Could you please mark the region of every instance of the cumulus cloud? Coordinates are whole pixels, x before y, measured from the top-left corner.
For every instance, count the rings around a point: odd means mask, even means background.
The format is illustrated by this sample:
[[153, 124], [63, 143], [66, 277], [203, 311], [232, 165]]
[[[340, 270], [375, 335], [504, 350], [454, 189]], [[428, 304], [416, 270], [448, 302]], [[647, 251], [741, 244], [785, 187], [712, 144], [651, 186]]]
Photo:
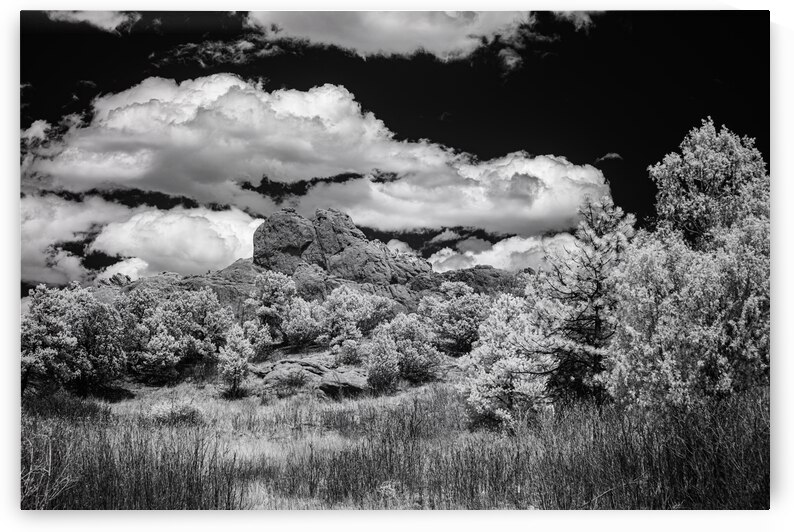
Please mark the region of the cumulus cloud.
[[237, 259], [251, 257], [253, 253], [253, 233], [262, 220], [253, 218], [237, 209], [225, 211], [213, 211], [204, 208], [188, 209], [178, 207], [168, 211], [152, 210], [137, 213], [125, 220], [107, 224], [92, 243], [91, 249], [114, 255], [138, 258], [141, 262], [131, 262], [119, 267], [143, 276], [164, 271], [171, 271], [183, 274], [200, 274], [226, 267]]
[[593, 24], [592, 15], [595, 12], [583, 11], [558, 11], [553, 13], [558, 19], [565, 20], [572, 23], [576, 28], [578, 30], [588, 31]]
[[132, 281], [154, 273], [150, 270], [148, 262], [136, 257], [127, 259], [123, 260], [106, 268], [96, 276], [95, 280], [99, 281], [110, 278], [117, 274], [127, 275]]
[[24, 140], [30, 141], [35, 139], [41, 141], [46, 140], [48, 131], [53, 127], [45, 120], [37, 120], [32, 123], [30, 127], [21, 132], [21, 138]]
[[520, 152], [490, 161], [467, 163], [458, 160], [448, 163], [447, 167], [435, 167], [433, 172], [419, 172], [387, 183], [362, 180], [318, 185], [310, 190], [297, 205], [305, 214], [323, 206], [337, 207], [348, 212], [357, 224], [384, 230], [397, 230], [465, 226], [481, 228], [492, 233], [534, 235], [567, 229], [575, 225], [578, 219], [578, 208], [586, 197], [599, 198], [609, 194], [609, 188], [601, 171], [590, 165], [575, 165], [563, 157], [550, 155], [533, 157]]
[[396, 239], [392, 239], [387, 243], [387, 247], [392, 250], [397, 252], [408, 253], [408, 254], [417, 255], [417, 252], [407, 243], [403, 241]]
[[433, 54], [442, 59], [466, 56], [482, 44], [482, 38], [491, 39], [497, 35], [514, 33], [520, 25], [528, 22], [529, 13], [501, 11], [483, 12], [393, 11], [389, 12], [364, 11], [360, 12], [251, 12], [248, 16], [248, 25], [267, 31], [278, 27], [277, 38], [303, 39], [315, 44], [329, 45], [351, 50], [363, 56], [381, 54], [387, 55], [396, 54], [406, 55], [422, 50]]
[[455, 240], [462, 238], [460, 234], [450, 229], [446, 229], [438, 234], [428, 241], [428, 244], [433, 244]]
[[62, 285], [74, 280], [89, 281], [93, 275], [83, 266], [81, 258], [63, 249], [61, 243], [93, 241], [86, 247], [88, 252], [100, 252], [126, 259], [105, 269], [96, 277], [105, 278], [119, 272], [135, 278], [172, 270], [181, 274], [195, 274], [223, 268], [240, 258], [251, 257], [253, 252], [253, 232], [262, 220], [253, 218], [239, 210], [215, 211], [204, 208], [187, 209], [180, 206], [166, 211], [144, 206], [131, 208], [91, 196], [79, 201], [71, 201], [53, 195], [29, 196], [22, 197], [22, 281]]
[[48, 11], [47, 14], [51, 20], [78, 23], [87, 23], [99, 29], [109, 32], [119, 32], [124, 30], [128, 30], [142, 17], [138, 12], [101, 11]]
[[[363, 174], [366, 178], [337, 182], [321, 182], [293, 202], [298, 210], [311, 216], [316, 208], [337, 207], [349, 213], [357, 224], [384, 230], [404, 230], [464, 226], [480, 227], [490, 232], [529, 235], [568, 228], [575, 223], [577, 206], [588, 196], [597, 197], [610, 193], [602, 172], [591, 165], [576, 165], [557, 155], [530, 156], [522, 151], [488, 161], [477, 161], [471, 156], [428, 141], [398, 141], [382, 121], [363, 109], [346, 88], [327, 84], [307, 91], [289, 90], [266, 91], [262, 86], [229, 74], [219, 74], [180, 82], [152, 77], [125, 91], [96, 98], [93, 104], [93, 118], [89, 124], [73, 123], [59, 141], [48, 142], [26, 166], [26, 172], [49, 178], [54, 186], [76, 191], [115, 188], [136, 188], [192, 198], [202, 203], [222, 203], [266, 215], [277, 209], [273, 200], [240, 186], [242, 180], [258, 185], [263, 174], [273, 181], [289, 183], [349, 173]], [[377, 179], [378, 172], [392, 173], [395, 179]]]
[[82, 201], [69, 201], [53, 195], [44, 196], [24, 196], [21, 201], [22, 280], [29, 282], [42, 282], [56, 284], [64, 284], [74, 280], [82, 280], [88, 273], [82, 264], [80, 258], [56, 246], [58, 243], [84, 240], [87, 234], [110, 222], [128, 219], [136, 210], [94, 197], [87, 198]]
[[547, 264], [547, 255], [574, 244], [574, 237], [568, 233], [560, 233], [550, 237], [512, 237], [502, 240], [491, 246], [480, 249], [460, 249], [456, 251], [447, 247], [433, 254], [428, 260], [435, 271], [440, 272], [482, 265], [488, 265], [498, 268], [514, 271], [521, 270], [528, 267], [536, 270], [545, 268]]
[[471, 252], [478, 253], [489, 250], [493, 247], [492, 243], [486, 240], [475, 237], [470, 237], [461, 241], [456, 244], [456, 249], [461, 252]]

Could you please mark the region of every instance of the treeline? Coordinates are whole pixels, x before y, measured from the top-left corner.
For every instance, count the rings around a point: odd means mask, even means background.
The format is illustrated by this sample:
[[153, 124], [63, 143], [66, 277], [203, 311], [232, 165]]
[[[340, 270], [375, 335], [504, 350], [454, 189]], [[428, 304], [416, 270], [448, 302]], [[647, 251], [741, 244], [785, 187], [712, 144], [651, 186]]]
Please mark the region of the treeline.
[[271, 271], [257, 277], [255, 288], [239, 317], [220, 304], [211, 289], [162, 293], [145, 288], [133, 289], [108, 302], [99, 301], [91, 290], [74, 284], [64, 289], [35, 288], [22, 329], [22, 390], [29, 384], [55, 383], [84, 394], [125, 373], [152, 383], [178, 380], [186, 368], [217, 367], [231, 396], [244, 393], [250, 362], [265, 359], [276, 345], [330, 347], [338, 364], [366, 365], [370, 385], [377, 391], [387, 391], [402, 381], [418, 383], [434, 379], [444, 356], [463, 357], [467, 375], [463, 387], [474, 417], [507, 425], [555, 405], [578, 401], [612, 401], [635, 407], [665, 405], [688, 406], [768, 384], [769, 352], [769, 179], [766, 166], [752, 139], [742, 138], [708, 120], [688, 134], [676, 152], [648, 170], [658, 188], [656, 224], [651, 230], [636, 230], [634, 218], [605, 198], [583, 204], [573, 246], [549, 254], [547, 267], [539, 273], [525, 276], [526, 290], [522, 297], [505, 294], [494, 297], [477, 294], [464, 283], [445, 282], [437, 295], [424, 297], [415, 313], [396, 313], [393, 301], [342, 285], [321, 302], [298, 298], [293, 280]]

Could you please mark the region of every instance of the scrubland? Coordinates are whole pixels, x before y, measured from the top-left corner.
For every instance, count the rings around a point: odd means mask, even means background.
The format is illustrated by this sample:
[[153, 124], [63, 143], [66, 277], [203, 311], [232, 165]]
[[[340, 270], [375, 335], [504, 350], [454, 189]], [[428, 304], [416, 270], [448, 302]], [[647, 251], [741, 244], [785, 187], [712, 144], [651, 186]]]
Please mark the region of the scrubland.
[[22, 508], [59, 509], [464, 509], [767, 508], [769, 503], [769, 429], [768, 392], [762, 389], [693, 410], [649, 413], [585, 404], [519, 422], [510, 431], [473, 424], [463, 398], [452, 383], [437, 382], [385, 396], [328, 401], [306, 393], [280, 398], [247, 397], [233, 402], [223, 398], [214, 384], [190, 382], [164, 388], [136, 387], [133, 398], [111, 403], [63, 394], [24, 401], [22, 424]]

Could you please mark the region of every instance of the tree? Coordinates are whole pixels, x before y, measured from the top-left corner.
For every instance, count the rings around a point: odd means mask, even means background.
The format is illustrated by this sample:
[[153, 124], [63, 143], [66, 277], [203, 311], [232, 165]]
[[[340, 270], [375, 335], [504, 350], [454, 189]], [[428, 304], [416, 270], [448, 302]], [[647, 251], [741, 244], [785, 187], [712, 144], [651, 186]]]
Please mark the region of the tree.
[[122, 335], [122, 323], [118, 312], [111, 306], [96, 299], [91, 291], [75, 282], [63, 289], [51, 289], [41, 284], [30, 292], [30, 307], [22, 322], [21, 346], [22, 350], [22, 387], [23, 391], [32, 380], [39, 379], [54, 382], [71, 388], [82, 394], [119, 376], [125, 365], [125, 355], [120, 339]]
[[282, 326], [290, 305], [296, 294], [296, 287], [294, 281], [288, 276], [279, 272], [267, 270], [255, 278], [255, 287], [250, 296], [245, 303], [246, 308], [260, 320], [262, 324], [267, 326], [272, 337], [278, 337], [284, 340], [284, 332]]
[[333, 290], [322, 305], [324, 314], [324, 331], [332, 346], [339, 345], [345, 340], [357, 340], [368, 334], [379, 324], [393, 315], [393, 302], [387, 298], [364, 293], [347, 286], [342, 286]]
[[465, 283], [459, 282], [443, 282], [440, 288], [441, 296], [425, 296], [419, 304], [419, 313], [427, 317], [433, 328], [438, 348], [448, 353], [458, 355], [465, 354], [471, 351], [472, 346], [477, 339], [479, 326], [485, 318], [489, 307], [489, 300], [486, 296], [474, 293], [473, 289]]
[[535, 308], [535, 321], [540, 333], [532, 342], [532, 349], [540, 356], [550, 356], [551, 363], [547, 368], [550, 392], [558, 397], [589, 398], [601, 398], [602, 392], [601, 385], [592, 378], [603, 371], [602, 358], [615, 330], [613, 316], [619, 302], [615, 294], [611, 274], [624, 258], [627, 245], [634, 234], [634, 216], [625, 214], [608, 196], [598, 202], [586, 201], [580, 209], [582, 218], [575, 233], [574, 247], [563, 250], [550, 257], [550, 272], [538, 275], [539, 282], [528, 284], [526, 295]]
[[325, 318], [323, 307], [314, 302], [309, 302], [299, 297], [295, 297], [291, 302], [288, 308], [286, 317], [283, 322], [283, 330], [285, 338], [290, 344], [300, 346], [308, 345], [315, 341], [323, 332], [323, 323]]
[[254, 351], [249, 342], [245, 337], [241, 326], [234, 324], [228, 331], [225, 344], [220, 350], [218, 357], [219, 368], [221, 376], [228, 385], [227, 394], [231, 397], [238, 397], [241, 392], [241, 386], [248, 374], [249, 370], [249, 361], [254, 356]]
[[124, 344], [129, 353], [130, 369], [144, 380], [156, 382], [171, 382], [179, 376], [179, 364], [213, 363], [218, 350], [225, 342], [226, 332], [233, 322], [232, 312], [220, 304], [215, 293], [207, 287], [197, 291], [179, 290], [158, 296], [151, 288], [140, 287], [121, 296], [115, 301], [125, 327]]
[[469, 403], [481, 414], [486, 414], [510, 422], [515, 411], [535, 411], [554, 401], [580, 399], [602, 400], [605, 396], [602, 383], [595, 377], [603, 371], [603, 359], [615, 330], [613, 317], [619, 302], [615, 295], [611, 273], [623, 260], [626, 248], [634, 233], [632, 215], [627, 215], [607, 197], [598, 202], [587, 201], [580, 209], [581, 220], [576, 231], [574, 244], [548, 256], [548, 270], [529, 278], [524, 299], [503, 295], [491, 308], [479, 331], [480, 338], [468, 360], [469, 376]]
[[616, 290], [623, 303], [616, 317], [620, 325], [606, 361], [607, 370], [603, 378], [612, 396], [628, 405], [647, 406], [672, 405], [687, 406], [711, 397], [724, 397], [763, 383], [768, 380], [769, 340], [768, 256], [748, 252], [753, 248], [740, 242], [751, 235], [739, 235], [735, 229], [727, 238], [725, 247], [713, 252], [692, 250], [680, 233], [643, 234], [633, 245], [626, 262], [616, 274]]
[[550, 404], [547, 388], [549, 374], [547, 370], [554, 364], [551, 356], [532, 351], [533, 339], [539, 338], [540, 332], [536, 324], [537, 318], [533, 313], [533, 308], [526, 298], [503, 294], [495, 300], [479, 330], [479, 340], [471, 354], [463, 359], [467, 378], [461, 387], [467, 395], [467, 401], [477, 417], [489, 419], [509, 424], [513, 422], [516, 414], [541, 410]]
[[391, 386], [398, 376], [412, 383], [420, 383], [433, 379], [441, 356], [434, 346], [432, 330], [420, 316], [413, 314], [399, 314], [392, 320], [379, 326], [374, 332], [372, 341], [369, 347], [368, 364], [369, 374], [373, 377], [368, 379], [373, 387], [382, 389]]
[[761, 153], [755, 147], [754, 139], [747, 137], [741, 138], [723, 126], [718, 133], [712, 119], [702, 120], [701, 127], [692, 129], [679, 146], [682, 153], [671, 153], [665, 156], [662, 162], [648, 168], [650, 176], [657, 186], [656, 208], [659, 224], [682, 232], [687, 241], [696, 246], [702, 245], [712, 239], [711, 233], [715, 228], [722, 227], [728, 228], [749, 216], [769, 218], [769, 179]]

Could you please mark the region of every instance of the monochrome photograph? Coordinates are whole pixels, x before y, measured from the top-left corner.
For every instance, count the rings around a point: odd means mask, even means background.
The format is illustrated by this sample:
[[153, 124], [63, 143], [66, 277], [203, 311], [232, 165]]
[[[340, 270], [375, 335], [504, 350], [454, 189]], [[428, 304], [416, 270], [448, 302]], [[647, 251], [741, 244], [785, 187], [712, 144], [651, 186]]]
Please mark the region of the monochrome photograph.
[[19, 509], [28, 510], [764, 510], [770, 509], [770, 11], [19, 11], [19, 160], [20, 304], [19, 393]]

